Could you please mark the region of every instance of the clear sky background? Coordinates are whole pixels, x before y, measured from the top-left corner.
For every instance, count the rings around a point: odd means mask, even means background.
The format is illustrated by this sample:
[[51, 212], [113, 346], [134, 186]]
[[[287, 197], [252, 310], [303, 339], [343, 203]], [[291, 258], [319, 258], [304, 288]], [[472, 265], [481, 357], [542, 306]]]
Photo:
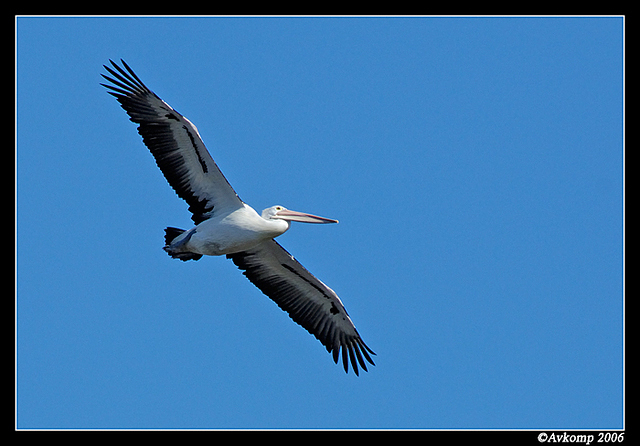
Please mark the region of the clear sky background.
[[[17, 428], [622, 428], [623, 422], [623, 18], [17, 18]], [[186, 204], [173, 193], [120, 105], [100, 86], [102, 65], [122, 57], [152, 90], [195, 124], [213, 156], [242, 199], [259, 211], [276, 204], [341, 220], [338, 225], [295, 225], [278, 240], [305, 266], [338, 293], [366, 343], [377, 353], [375, 367], [357, 377], [335, 365], [324, 347], [241, 275], [229, 259], [211, 257], [183, 264], [162, 252], [164, 226], [192, 227]]]

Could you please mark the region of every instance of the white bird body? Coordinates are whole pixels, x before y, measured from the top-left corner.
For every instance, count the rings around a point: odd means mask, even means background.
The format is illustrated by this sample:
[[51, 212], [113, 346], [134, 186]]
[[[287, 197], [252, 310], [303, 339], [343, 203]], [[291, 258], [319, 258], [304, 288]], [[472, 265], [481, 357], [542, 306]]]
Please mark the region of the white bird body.
[[363, 341], [336, 293], [307, 270], [273, 239], [290, 229], [291, 221], [310, 223], [337, 223], [337, 220], [290, 210], [280, 206], [273, 206], [264, 210], [261, 215], [240, 199], [219, 169], [204, 144], [195, 125], [148, 89], [123, 60], [122, 67], [111, 61], [114, 69], [104, 66], [113, 77], [101, 75], [112, 84], [103, 84], [118, 101], [134, 122], [139, 124], [138, 131], [154, 157], [158, 166], [176, 193], [188, 203], [195, 226], [187, 231], [169, 226], [165, 230], [165, 250], [170, 256], [184, 261], [200, 259], [203, 255], [214, 256], [226, 255], [256, 287], [269, 297], [295, 321], [320, 340], [337, 364], [341, 350], [344, 369], [348, 372], [349, 361], [358, 375], [358, 364], [366, 371], [366, 361], [374, 365], [369, 353], [375, 354]]
[[188, 252], [213, 256], [232, 254], [250, 249], [262, 242], [277, 237], [290, 228], [290, 222], [280, 219], [265, 219], [250, 206], [243, 203], [243, 206], [226, 212], [221, 212], [206, 220], [175, 238], [166, 249], [169, 253]]

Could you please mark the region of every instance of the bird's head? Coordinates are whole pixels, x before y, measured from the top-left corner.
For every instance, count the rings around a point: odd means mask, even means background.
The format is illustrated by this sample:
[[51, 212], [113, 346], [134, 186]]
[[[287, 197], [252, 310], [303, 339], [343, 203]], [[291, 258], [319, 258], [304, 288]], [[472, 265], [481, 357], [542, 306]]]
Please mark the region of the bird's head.
[[320, 224], [333, 223], [338, 223], [338, 220], [331, 219], [301, 212], [289, 210], [282, 206], [277, 205], [266, 209], [262, 213], [262, 217], [267, 220], [274, 219], [278, 219], [288, 221], [295, 221], [299, 222]]

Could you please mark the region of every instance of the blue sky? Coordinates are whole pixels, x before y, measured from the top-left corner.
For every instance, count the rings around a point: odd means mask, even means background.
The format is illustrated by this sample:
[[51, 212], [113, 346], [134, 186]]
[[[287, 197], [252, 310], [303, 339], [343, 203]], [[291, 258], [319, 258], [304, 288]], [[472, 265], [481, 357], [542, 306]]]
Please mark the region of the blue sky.
[[[21, 18], [17, 23], [17, 428], [248, 428], [607, 429], [623, 427], [623, 18]], [[228, 259], [211, 257], [183, 264], [162, 252], [164, 226], [192, 227], [187, 207], [167, 184], [124, 111], [100, 84], [102, 65], [122, 57], [151, 89], [197, 126], [212, 155], [242, 199], [259, 210], [276, 204], [341, 220], [338, 225], [297, 225], [278, 239], [298, 260], [340, 295], [365, 342], [377, 353], [375, 367], [357, 377], [335, 365], [323, 346], [248, 282]]]

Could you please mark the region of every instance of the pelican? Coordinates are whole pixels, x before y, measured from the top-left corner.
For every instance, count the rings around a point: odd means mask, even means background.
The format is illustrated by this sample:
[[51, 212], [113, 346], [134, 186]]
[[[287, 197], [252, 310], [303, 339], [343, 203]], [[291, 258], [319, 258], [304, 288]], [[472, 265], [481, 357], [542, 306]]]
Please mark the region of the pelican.
[[270, 298], [296, 322], [319, 340], [337, 363], [341, 352], [344, 370], [348, 374], [349, 362], [358, 376], [358, 365], [367, 372], [367, 363], [375, 365], [370, 355], [376, 355], [363, 341], [337, 294], [306, 269], [274, 239], [288, 230], [293, 222], [321, 224], [337, 223], [337, 220], [290, 210], [278, 205], [267, 208], [260, 214], [241, 200], [221, 172], [206, 148], [195, 125], [150, 90], [121, 58], [121, 66], [110, 60], [112, 67], [102, 65], [112, 77], [101, 74], [110, 84], [102, 84], [117, 100], [133, 122], [139, 125], [138, 131], [161, 171], [178, 196], [187, 202], [195, 226], [187, 230], [171, 227], [165, 229], [165, 250], [172, 258], [184, 261], [200, 259], [203, 255], [214, 256], [224, 255], [233, 262], [254, 285]]

